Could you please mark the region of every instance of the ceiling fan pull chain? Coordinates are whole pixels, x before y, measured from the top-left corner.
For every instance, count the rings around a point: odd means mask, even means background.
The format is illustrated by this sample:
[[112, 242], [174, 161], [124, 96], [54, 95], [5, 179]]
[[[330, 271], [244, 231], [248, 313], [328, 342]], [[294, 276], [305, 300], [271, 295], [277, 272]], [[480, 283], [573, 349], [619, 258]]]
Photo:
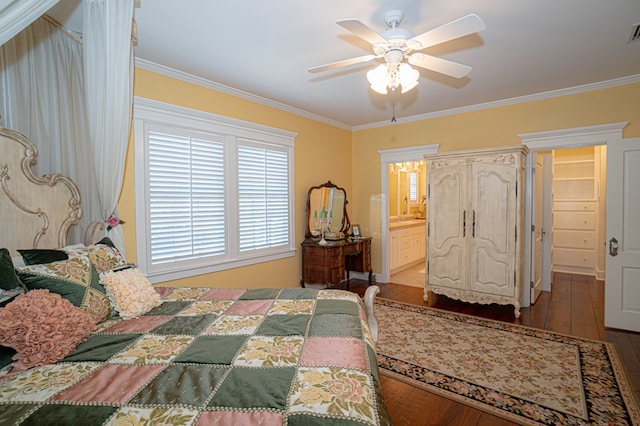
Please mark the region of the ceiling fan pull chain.
[[392, 93], [392, 117], [391, 122], [394, 123], [396, 122], [395, 111], [396, 101], [396, 97], [395, 90], [393, 90]]

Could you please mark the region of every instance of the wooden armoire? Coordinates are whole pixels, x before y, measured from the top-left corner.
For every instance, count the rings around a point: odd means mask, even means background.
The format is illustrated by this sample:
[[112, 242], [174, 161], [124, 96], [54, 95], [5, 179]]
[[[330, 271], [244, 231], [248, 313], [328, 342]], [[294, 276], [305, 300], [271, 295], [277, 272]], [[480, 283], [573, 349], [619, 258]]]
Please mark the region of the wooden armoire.
[[524, 175], [525, 161], [528, 149], [522, 145], [514, 146], [441, 153], [426, 156], [427, 164], [427, 258], [425, 300], [431, 292], [467, 302], [487, 304], [493, 303], [513, 305], [516, 318], [520, 316], [520, 301], [523, 285], [524, 243]]

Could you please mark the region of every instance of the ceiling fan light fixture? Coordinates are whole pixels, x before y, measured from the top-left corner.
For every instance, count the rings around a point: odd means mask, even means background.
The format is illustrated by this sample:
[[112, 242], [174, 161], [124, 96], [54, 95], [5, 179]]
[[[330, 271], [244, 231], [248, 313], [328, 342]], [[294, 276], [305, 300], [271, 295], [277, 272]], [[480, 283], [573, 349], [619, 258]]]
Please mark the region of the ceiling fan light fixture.
[[417, 86], [420, 74], [407, 63], [399, 64], [382, 64], [367, 72], [367, 78], [370, 84], [371, 89], [380, 94], [387, 94], [389, 89], [395, 91], [398, 87], [402, 87], [401, 93], [405, 93]]
[[400, 84], [402, 87], [402, 93], [405, 93], [417, 86], [419, 77], [420, 75], [418, 71], [414, 69], [407, 63], [402, 63], [399, 67], [399, 76]]
[[406, 85], [404, 84], [400, 85], [402, 86], [402, 90], [401, 93], [403, 93], [403, 94], [409, 91], [418, 85], [418, 81], [414, 81]]
[[[465, 76], [471, 71], [471, 67], [434, 56], [429, 55], [419, 52], [421, 50], [472, 34], [484, 30], [487, 26], [476, 14], [470, 14], [415, 36], [411, 31], [399, 27], [404, 17], [404, 12], [400, 10], [390, 10], [385, 15], [385, 21], [389, 28], [381, 34], [378, 33], [356, 19], [337, 20], [337, 24], [371, 44], [374, 54], [344, 60], [309, 69], [308, 72], [316, 72], [363, 63], [378, 58], [384, 58], [385, 63], [367, 72], [367, 77], [372, 89], [378, 93], [387, 94], [389, 89], [394, 93], [399, 87], [404, 94], [417, 86], [420, 73], [409, 65], [426, 69], [456, 78], [461, 78]], [[638, 31], [634, 30], [633, 37], [637, 35]]]
[[381, 64], [373, 69], [367, 72], [367, 80], [369, 81], [371, 89], [378, 93], [383, 94], [387, 94], [387, 89], [388, 83], [387, 78], [389, 71], [386, 64]]

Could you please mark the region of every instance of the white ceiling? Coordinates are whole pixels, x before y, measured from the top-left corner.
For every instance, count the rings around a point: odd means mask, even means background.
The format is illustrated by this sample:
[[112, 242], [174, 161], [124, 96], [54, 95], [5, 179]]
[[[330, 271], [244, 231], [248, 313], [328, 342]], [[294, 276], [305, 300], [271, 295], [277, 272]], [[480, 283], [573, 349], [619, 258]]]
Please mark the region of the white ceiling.
[[[135, 55], [140, 64], [158, 64], [315, 115], [348, 128], [388, 123], [393, 115], [392, 96], [378, 94], [369, 89], [365, 73], [378, 63], [371, 62], [318, 74], [307, 73], [308, 68], [372, 52], [368, 44], [336, 24], [337, 20], [356, 18], [377, 32], [385, 30], [384, 13], [392, 8], [404, 10], [405, 18], [400, 27], [407, 28], [416, 35], [470, 13], [479, 15], [487, 23], [484, 31], [427, 49], [423, 52], [474, 67], [471, 73], [460, 80], [422, 69], [418, 87], [396, 98], [395, 112], [398, 122], [431, 115], [439, 112], [535, 95], [588, 85], [589, 88], [640, 80], [640, 41], [628, 42], [633, 25], [640, 22], [640, 0], [348, 0], [301, 1], [297, 0], [143, 0], [135, 12], [138, 34]], [[62, 0], [49, 13], [71, 29], [81, 31], [80, 0]]]

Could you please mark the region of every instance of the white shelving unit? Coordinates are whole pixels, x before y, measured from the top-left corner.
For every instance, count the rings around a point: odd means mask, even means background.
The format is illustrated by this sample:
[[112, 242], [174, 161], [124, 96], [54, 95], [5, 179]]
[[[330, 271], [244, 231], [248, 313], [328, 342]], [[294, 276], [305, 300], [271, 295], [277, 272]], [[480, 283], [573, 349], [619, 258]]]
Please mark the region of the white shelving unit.
[[557, 150], [553, 150], [553, 248], [552, 257], [553, 271], [592, 275], [596, 274], [597, 255], [596, 251], [597, 243], [597, 234], [599, 223], [598, 213], [599, 197], [599, 147], [587, 147]]

